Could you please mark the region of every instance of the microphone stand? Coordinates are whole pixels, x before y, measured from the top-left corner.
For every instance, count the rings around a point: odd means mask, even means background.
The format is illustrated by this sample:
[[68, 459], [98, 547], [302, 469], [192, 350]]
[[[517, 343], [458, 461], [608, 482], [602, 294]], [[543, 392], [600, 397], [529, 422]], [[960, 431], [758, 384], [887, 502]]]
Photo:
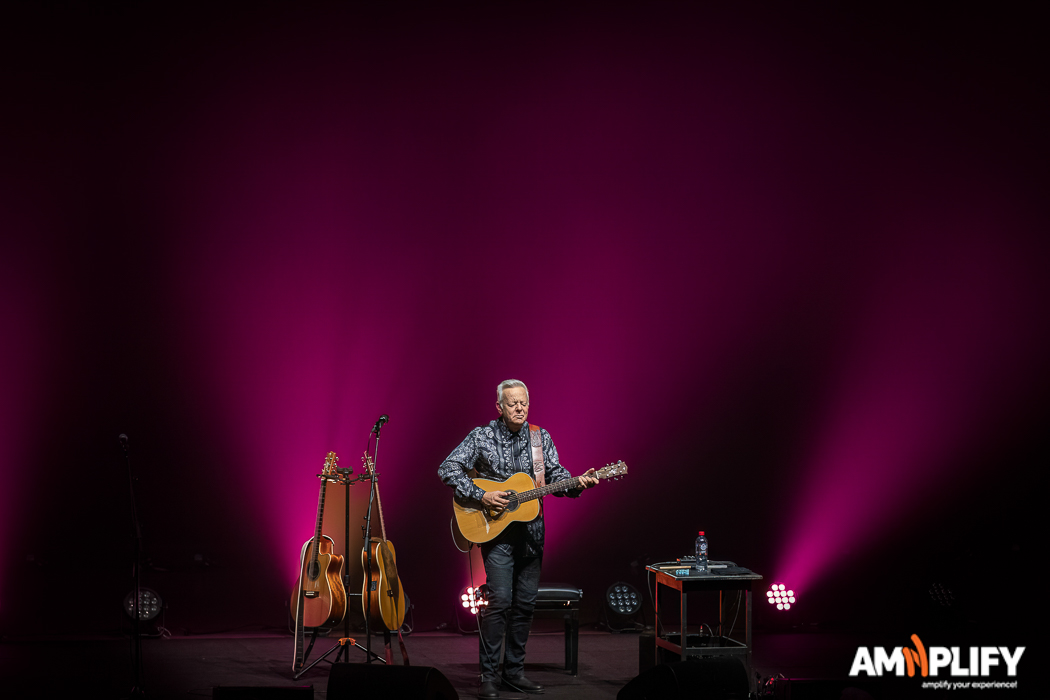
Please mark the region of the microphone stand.
[[141, 651], [140, 623], [141, 583], [141, 563], [142, 537], [140, 523], [138, 517], [134, 485], [134, 478], [128, 448], [128, 437], [123, 433], [119, 437], [128, 471], [131, 512], [134, 536], [133, 559], [134, 593], [134, 601], [132, 607], [132, 649], [133, 685], [129, 698], [136, 699], [145, 697], [145, 690], [143, 686], [143, 665]]
[[[375, 425], [372, 432], [375, 436], [375, 443], [372, 464], [369, 503], [365, 518], [364, 535], [364, 547], [366, 568], [364, 574], [367, 590], [362, 594], [368, 596], [365, 600], [365, 624], [367, 663], [372, 663], [373, 657], [380, 658], [378, 654], [374, 654], [371, 649], [371, 604], [372, 600], [371, 591], [376, 590], [376, 582], [372, 577], [373, 560], [371, 542], [371, 515], [377, 487], [378, 475], [375, 466], [378, 453], [378, 448], [381, 428], [384, 421], [381, 417]], [[384, 663], [388, 663], [386, 659], [383, 659]]]

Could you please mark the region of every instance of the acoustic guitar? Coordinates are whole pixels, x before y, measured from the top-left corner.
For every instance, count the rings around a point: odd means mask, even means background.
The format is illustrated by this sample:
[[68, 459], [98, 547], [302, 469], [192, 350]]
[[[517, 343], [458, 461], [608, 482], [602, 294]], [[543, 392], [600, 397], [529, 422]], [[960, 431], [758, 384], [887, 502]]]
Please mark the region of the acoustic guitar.
[[[380, 518], [380, 537], [372, 537], [368, 546], [362, 550], [362, 566], [366, 574], [368, 570], [367, 557], [372, 556], [371, 578], [363, 580], [362, 595], [362, 610], [365, 616], [369, 616], [370, 624], [391, 631], [400, 630], [404, 620], [406, 609], [404, 590], [398, 577], [394, 545], [385, 538], [385, 525], [378, 484], [376, 483], [376, 501]], [[374, 463], [366, 451], [363, 457], [363, 463], [367, 471], [374, 476]]]
[[[540, 511], [539, 499], [546, 495], [580, 487], [580, 477], [563, 480], [537, 489], [531, 475], [523, 472], [514, 474], [504, 481], [476, 478], [471, 480], [484, 491], [508, 491], [508, 505], [503, 509], [485, 507], [476, 500], [453, 498], [454, 518], [453, 536], [462, 551], [462, 542], [456, 532], [458, 526], [459, 536], [470, 542], [481, 544], [494, 539], [513, 522], [528, 522], [536, 518]], [[627, 474], [628, 467], [622, 460], [598, 470], [593, 474], [600, 479], [617, 479]]]
[[346, 611], [346, 595], [342, 579], [344, 557], [334, 554], [334, 542], [331, 537], [321, 534], [326, 490], [328, 478], [333, 472], [338, 459], [336, 452], [328, 452], [322, 471], [314, 536], [303, 545], [301, 552], [301, 573], [291, 601], [291, 609], [296, 621], [295, 650], [292, 669], [298, 671], [303, 666], [303, 628], [335, 627], [343, 618]]

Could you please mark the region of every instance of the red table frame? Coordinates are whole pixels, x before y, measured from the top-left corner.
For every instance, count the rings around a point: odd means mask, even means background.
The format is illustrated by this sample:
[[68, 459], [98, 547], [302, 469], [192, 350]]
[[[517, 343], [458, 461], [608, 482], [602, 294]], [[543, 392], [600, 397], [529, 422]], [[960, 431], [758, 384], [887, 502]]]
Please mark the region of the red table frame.
[[[656, 586], [654, 594], [654, 605], [656, 617], [655, 647], [667, 649], [684, 660], [691, 656], [707, 656], [726, 655], [743, 656], [752, 692], [756, 691], [752, 670], [752, 587], [754, 582], [762, 580], [763, 576], [735, 566], [732, 574], [709, 573], [700, 575], [686, 565], [664, 568], [669, 565], [658, 564], [646, 567], [656, 575]], [[688, 645], [687, 609], [687, 597], [690, 592], [719, 591], [719, 635], [716, 646], [692, 647]], [[681, 644], [677, 644], [660, 635], [660, 589], [661, 585], [678, 591], [680, 604]], [[726, 591], [745, 591], [745, 601], [744, 642], [725, 636], [727, 607], [725, 597]]]

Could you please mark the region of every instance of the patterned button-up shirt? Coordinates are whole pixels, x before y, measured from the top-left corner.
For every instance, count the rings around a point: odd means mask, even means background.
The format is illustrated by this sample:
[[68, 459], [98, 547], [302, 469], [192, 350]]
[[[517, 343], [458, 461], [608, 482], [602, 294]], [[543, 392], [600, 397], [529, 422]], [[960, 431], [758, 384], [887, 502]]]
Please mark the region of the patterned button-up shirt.
[[[475, 428], [439, 467], [438, 473], [443, 482], [454, 489], [457, 498], [480, 501], [486, 492], [474, 484], [467, 472], [472, 469], [477, 472], [477, 476], [501, 481], [520, 471], [533, 475], [533, 465], [529, 437], [530, 429], [527, 422], [517, 433], [512, 433], [501, 420], [493, 420], [488, 425]], [[573, 477], [560, 463], [557, 451], [549, 434], [542, 427], [540, 431], [544, 465], [545, 480], [547, 485]], [[526, 543], [530, 553], [538, 556], [542, 553], [544, 538], [542, 509], [540, 516], [528, 523], [513, 523], [493, 541], [498, 542], [515, 528], [525, 526], [527, 530]], [[574, 489], [553, 495], [577, 497], [581, 489]]]

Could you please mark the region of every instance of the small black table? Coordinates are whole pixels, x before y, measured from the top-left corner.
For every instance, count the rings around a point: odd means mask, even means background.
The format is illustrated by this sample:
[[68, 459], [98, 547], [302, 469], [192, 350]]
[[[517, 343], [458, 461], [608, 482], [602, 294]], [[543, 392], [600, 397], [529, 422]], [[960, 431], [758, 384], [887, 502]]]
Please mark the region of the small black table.
[[[712, 561], [709, 566], [714, 567], [707, 573], [698, 573], [687, 563], [670, 562], [650, 565], [646, 568], [656, 576], [655, 600], [656, 626], [655, 644], [657, 648], [663, 648], [681, 656], [682, 661], [692, 656], [741, 656], [747, 670], [751, 692], [755, 692], [751, 661], [752, 629], [752, 586], [755, 581], [762, 580], [762, 576], [731, 562], [719, 562]], [[687, 624], [687, 594], [701, 591], [719, 591], [719, 637], [707, 637], [703, 646], [690, 646]], [[661, 636], [659, 599], [661, 585], [678, 591], [680, 600], [681, 644], [677, 644], [667, 635]], [[739, 641], [728, 636], [727, 628], [733, 621], [727, 619], [726, 592], [745, 591], [744, 641]]]

